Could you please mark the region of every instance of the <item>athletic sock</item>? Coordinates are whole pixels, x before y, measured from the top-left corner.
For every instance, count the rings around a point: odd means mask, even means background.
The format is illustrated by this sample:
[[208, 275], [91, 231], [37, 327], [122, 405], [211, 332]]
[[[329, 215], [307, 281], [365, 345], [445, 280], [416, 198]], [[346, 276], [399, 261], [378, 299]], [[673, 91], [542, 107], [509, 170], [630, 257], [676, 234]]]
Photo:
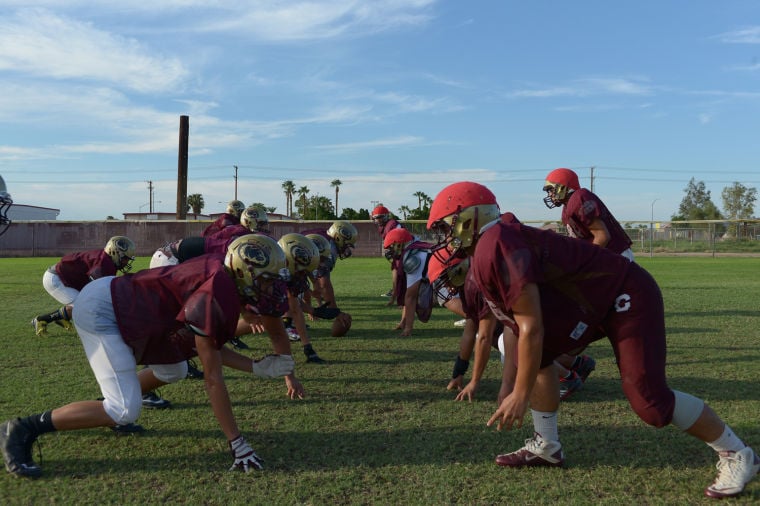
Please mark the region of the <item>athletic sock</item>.
[[52, 420], [52, 410], [50, 410], [36, 415], [31, 415], [24, 418], [20, 418], [20, 424], [31, 431], [36, 435], [57, 431], [53, 425]]
[[533, 419], [534, 429], [544, 440], [551, 441], [559, 441], [558, 430], [557, 412], [540, 412], [542, 411], [531, 410], [531, 414]]
[[727, 424], [726, 424], [723, 432], [719, 438], [712, 442], [706, 443], [717, 452], [736, 451], [742, 450], [746, 446], [741, 439], [736, 436]]

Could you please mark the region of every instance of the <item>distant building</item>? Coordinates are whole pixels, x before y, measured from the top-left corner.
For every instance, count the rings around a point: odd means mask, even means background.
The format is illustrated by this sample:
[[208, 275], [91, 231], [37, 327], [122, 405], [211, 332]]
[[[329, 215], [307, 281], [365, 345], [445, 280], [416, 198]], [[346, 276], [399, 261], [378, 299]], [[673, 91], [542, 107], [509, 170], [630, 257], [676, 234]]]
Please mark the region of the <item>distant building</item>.
[[42, 221], [54, 221], [60, 213], [60, 209], [56, 209], [43, 207], [19, 204], [14, 203], [10, 208], [7, 213], [8, 218], [12, 221], [33, 221], [37, 220]]
[[[139, 212], [135, 213], [123, 213], [124, 220], [151, 221], [165, 221], [176, 220], [176, 212], [160, 212], [148, 213]], [[195, 214], [187, 212], [186, 220], [191, 221], [197, 221], [212, 220], [212, 216], [201, 214]]]

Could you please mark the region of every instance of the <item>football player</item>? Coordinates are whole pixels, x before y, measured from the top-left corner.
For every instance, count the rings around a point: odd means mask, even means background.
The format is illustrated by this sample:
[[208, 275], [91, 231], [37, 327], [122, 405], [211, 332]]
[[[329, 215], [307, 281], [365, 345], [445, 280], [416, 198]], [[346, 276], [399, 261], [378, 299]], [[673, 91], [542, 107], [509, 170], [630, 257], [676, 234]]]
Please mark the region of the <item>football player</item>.
[[336, 220], [327, 230], [321, 229], [312, 229], [301, 231], [301, 235], [321, 235], [329, 244], [330, 248], [331, 260], [324, 264], [326, 268], [318, 270], [315, 281], [313, 294], [329, 308], [338, 308], [330, 275], [337, 263], [338, 258], [342, 260], [350, 257], [358, 239], [358, 231], [350, 222], [343, 220]]
[[36, 316], [31, 323], [37, 336], [47, 336], [47, 325], [54, 322], [68, 330], [72, 329], [71, 318], [72, 306], [83, 287], [93, 280], [106, 276], [114, 276], [119, 272], [125, 273], [130, 271], [136, 254], [136, 246], [132, 240], [124, 236], [114, 236], [109, 239], [103, 249], [91, 250], [65, 255], [54, 265], [48, 268], [43, 276], [43, 285], [47, 292], [63, 306], [52, 312]]
[[201, 235], [206, 237], [214, 234], [229, 226], [240, 224], [240, 216], [245, 209], [244, 203], [238, 200], [232, 200], [227, 204], [226, 211], [203, 231]]
[[562, 207], [561, 219], [566, 228], [569, 235], [607, 249], [624, 256], [630, 260], [635, 260], [631, 248], [632, 242], [620, 224], [597, 195], [585, 188], [581, 188], [577, 174], [572, 170], [565, 168], [559, 168], [552, 171], [547, 175], [543, 189], [547, 194], [543, 201], [548, 208]]
[[395, 330], [401, 330], [401, 336], [410, 336], [413, 330], [416, 313], [422, 322], [428, 321], [432, 304], [432, 294], [427, 277], [427, 267], [433, 245], [416, 239], [409, 231], [403, 228], [398, 228], [389, 232], [385, 237], [383, 245], [386, 250], [386, 257], [392, 262], [397, 262], [399, 266], [393, 289], [396, 304], [402, 308], [402, 314], [400, 322], [396, 325]]
[[517, 372], [514, 387], [487, 422], [488, 427], [496, 423], [498, 429], [520, 427], [530, 404], [535, 434], [522, 449], [495, 457], [497, 465], [512, 467], [564, 465], [564, 452], [559, 439], [557, 419], [559, 396], [557, 376], [552, 365], [555, 357], [599, 338], [597, 329], [607, 336], [615, 354], [624, 392], [634, 412], [646, 423], [656, 427], [672, 425], [705, 442], [716, 452], [719, 459], [717, 478], [704, 490], [707, 496], [717, 498], [737, 496], [760, 469], [760, 459], [703, 400], [670, 388], [665, 375], [666, 340], [663, 301], [658, 285], [649, 273], [635, 263], [609, 250], [551, 232], [500, 219], [500, 212], [494, 194], [483, 185], [472, 182], [458, 182], [444, 188], [433, 201], [427, 227], [438, 232], [439, 246], [454, 256], [470, 256], [474, 280], [495, 316], [504, 323], [510, 312], [519, 330], [517, 341]]
[[[304, 315], [304, 297], [310, 288], [310, 280], [314, 277], [313, 273], [319, 266], [320, 254], [316, 244], [312, 240], [301, 234], [295, 233], [289, 233], [281, 237], [278, 243], [285, 253], [290, 274], [290, 278], [288, 282], [288, 298], [289, 316], [302, 344], [304, 353], [309, 363], [323, 364], [327, 362], [313, 350]], [[305, 310], [314, 312], [310, 306]]]
[[7, 191], [7, 187], [1, 175], [0, 177], [0, 235], [4, 234], [8, 229], [11, 223], [11, 221], [7, 214], [13, 203], [11, 195]]
[[[205, 255], [191, 259], [178, 266], [150, 269], [117, 277], [102, 277], [86, 285], [81, 292], [74, 307], [74, 321], [86, 354], [104, 397], [103, 401], [80, 401], [30, 416], [12, 419], [0, 424], [0, 446], [7, 471], [17, 476], [34, 478], [41, 475], [41, 469], [32, 459], [32, 444], [43, 433], [133, 423], [141, 412], [141, 393], [186, 377], [186, 359], [197, 355], [204, 367], [206, 389], [213, 412], [228, 441], [233, 460], [231, 470], [249, 471], [263, 468], [261, 459], [246, 441], [238, 428], [222, 371], [223, 364], [267, 379], [292, 374], [294, 366], [288, 339], [283, 332], [273, 342], [275, 354], [256, 361], [235, 352], [223, 345], [234, 332], [241, 313], [267, 299], [285, 300], [282, 288], [287, 271], [285, 255], [273, 239], [259, 235], [247, 235], [232, 243], [226, 255]], [[148, 365], [147, 369], [135, 370], [138, 364]]]
[[[386, 235], [392, 230], [403, 227], [396, 219], [392, 217], [390, 210], [386, 207], [382, 205], [378, 205], [372, 210], [371, 219], [376, 226], [381, 239], [381, 243], [384, 242]], [[389, 297], [392, 299], [387, 303], [391, 306], [394, 302], [394, 297], [393, 288], [396, 282], [397, 270], [399, 266], [397, 261], [391, 260], [392, 284], [392, 289], [382, 295], [385, 297]]]

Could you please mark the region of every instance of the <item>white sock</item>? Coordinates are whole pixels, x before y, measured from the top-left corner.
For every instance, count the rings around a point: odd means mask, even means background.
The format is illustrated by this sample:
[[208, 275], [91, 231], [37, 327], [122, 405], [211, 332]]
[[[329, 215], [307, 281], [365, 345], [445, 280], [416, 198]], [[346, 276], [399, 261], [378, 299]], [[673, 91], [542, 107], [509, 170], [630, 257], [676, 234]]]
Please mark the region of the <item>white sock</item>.
[[558, 431], [557, 412], [544, 412], [533, 410], [530, 411], [533, 419], [534, 429], [544, 440], [551, 441], [559, 441]]
[[706, 443], [717, 452], [736, 451], [742, 450], [746, 446], [733, 432], [726, 423], [723, 433], [719, 438], [712, 442]]

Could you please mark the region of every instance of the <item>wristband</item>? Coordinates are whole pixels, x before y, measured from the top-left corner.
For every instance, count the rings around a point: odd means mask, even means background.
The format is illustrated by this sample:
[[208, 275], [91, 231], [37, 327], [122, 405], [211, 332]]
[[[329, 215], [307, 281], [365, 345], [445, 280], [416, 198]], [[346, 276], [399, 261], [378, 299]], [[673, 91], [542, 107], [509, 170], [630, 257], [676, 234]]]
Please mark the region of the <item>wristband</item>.
[[459, 376], [463, 376], [467, 370], [469, 365], [469, 361], [461, 359], [459, 356], [457, 356], [453, 370], [452, 378], [456, 378]]

